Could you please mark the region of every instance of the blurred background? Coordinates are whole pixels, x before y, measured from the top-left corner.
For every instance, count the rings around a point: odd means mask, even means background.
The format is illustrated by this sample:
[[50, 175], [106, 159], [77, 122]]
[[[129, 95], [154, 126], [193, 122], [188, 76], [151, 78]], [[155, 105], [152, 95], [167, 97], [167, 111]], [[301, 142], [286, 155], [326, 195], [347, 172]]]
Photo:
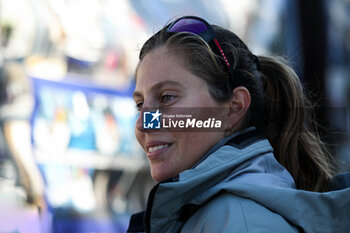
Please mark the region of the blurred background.
[[146, 39], [175, 17], [188, 14], [200, 16], [212, 23], [228, 28], [241, 37], [257, 55], [269, 54], [286, 57], [299, 75], [311, 99], [316, 102], [316, 114], [321, 124], [320, 135], [329, 145], [340, 166], [340, 172], [350, 171], [350, 135], [349, 131], [350, 75], [350, 0], [323, 0], [216, 0], [119, 0], [0, 0], [0, 214], [0, 232], [35, 232], [48, 233], [73, 232], [77, 233], [94, 232], [125, 232], [130, 214], [142, 210], [145, 206], [148, 192], [154, 184], [149, 174], [147, 161], [134, 136], [134, 128], [137, 112], [131, 97], [134, 87], [133, 77], [140, 49]]

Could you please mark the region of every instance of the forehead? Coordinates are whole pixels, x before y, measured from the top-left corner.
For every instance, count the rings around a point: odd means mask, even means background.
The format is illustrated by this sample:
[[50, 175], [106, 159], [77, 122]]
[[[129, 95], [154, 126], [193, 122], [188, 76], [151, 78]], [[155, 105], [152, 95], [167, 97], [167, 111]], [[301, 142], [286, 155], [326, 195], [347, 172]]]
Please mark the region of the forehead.
[[163, 81], [170, 80], [178, 82], [183, 82], [190, 78], [194, 77], [197, 79], [199, 78], [189, 72], [183, 64], [181, 56], [176, 55], [171, 53], [167, 48], [163, 46], [154, 50], [146, 55], [141, 62], [137, 70], [136, 77], [136, 88], [139, 87], [150, 86]]
[[160, 48], [155, 49], [148, 53], [143, 59], [140, 63], [136, 74], [137, 82], [140, 78], [144, 78], [144, 76], [152, 76], [153, 71], [155, 71], [165, 73], [167, 69], [171, 68], [171, 63], [179, 59], [177, 59], [173, 58], [174, 54], [173, 56], [168, 49], [164, 47], [160, 47]]

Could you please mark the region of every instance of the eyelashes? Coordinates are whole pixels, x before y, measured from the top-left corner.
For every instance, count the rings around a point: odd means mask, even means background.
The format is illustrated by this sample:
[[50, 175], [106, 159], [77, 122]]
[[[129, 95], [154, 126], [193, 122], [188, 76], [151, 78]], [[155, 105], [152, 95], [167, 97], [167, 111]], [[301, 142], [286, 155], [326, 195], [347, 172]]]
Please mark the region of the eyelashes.
[[[172, 94], [164, 94], [159, 97], [159, 103], [156, 103], [160, 105], [158, 106], [165, 106], [163, 105], [167, 106], [172, 104], [177, 97], [176, 95]], [[138, 111], [142, 111], [141, 110], [143, 106], [143, 102], [141, 100], [140, 102], [136, 102], [135, 106]]]
[[141, 111], [143, 103], [144, 102], [139, 102], [141, 103], [136, 103], [135, 106], [138, 111]]
[[164, 94], [166, 95], [162, 95], [160, 98], [160, 103], [167, 104], [171, 102], [171, 101], [175, 99], [176, 96], [171, 94]]

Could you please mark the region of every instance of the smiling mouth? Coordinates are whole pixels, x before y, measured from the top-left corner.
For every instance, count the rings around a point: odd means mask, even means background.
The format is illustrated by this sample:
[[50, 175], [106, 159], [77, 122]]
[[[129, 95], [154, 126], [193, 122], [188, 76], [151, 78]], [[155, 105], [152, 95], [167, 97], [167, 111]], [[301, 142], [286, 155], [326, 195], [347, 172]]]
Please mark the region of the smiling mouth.
[[167, 144], [162, 144], [164, 145], [159, 145], [151, 147], [148, 148], [148, 152], [155, 152], [164, 148], [167, 148], [171, 145]]
[[173, 144], [160, 144], [162, 145], [153, 146], [149, 147], [147, 151], [147, 155], [148, 159], [153, 160], [157, 160], [161, 154], [169, 149], [172, 145]]

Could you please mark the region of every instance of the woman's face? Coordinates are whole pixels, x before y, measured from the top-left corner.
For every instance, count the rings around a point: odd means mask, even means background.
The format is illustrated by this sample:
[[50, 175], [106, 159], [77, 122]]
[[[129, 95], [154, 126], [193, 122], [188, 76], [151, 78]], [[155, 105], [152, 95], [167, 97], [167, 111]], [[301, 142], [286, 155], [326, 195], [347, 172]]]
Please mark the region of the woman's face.
[[[137, 73], [136, 88], [134, 94], [134, 98], [136, 105], [140, 108], [160, 108], [164, 107], [185, 108], [199, 108], [224, 107], [224, 104], [220, 104], [213, 99], [209, 93], [207, 86], [204, 80], [188, 71], [179, 61], [181, 58], [170, 54], [166, 47], [160, 47], [146, 55], [140, 64]], [[142, 119], [141, 113], [136, 124], [135, 130], [136, 136], [138, 141], [145, 151], [150, 164], [152, 178], [157, 181], [161, 181], [176, 176], [181, 172], [192, 167], [214, 144], [224, 137], [224, 132], [187, 132], [183, 132], [148, 130], [143, 130]]]

